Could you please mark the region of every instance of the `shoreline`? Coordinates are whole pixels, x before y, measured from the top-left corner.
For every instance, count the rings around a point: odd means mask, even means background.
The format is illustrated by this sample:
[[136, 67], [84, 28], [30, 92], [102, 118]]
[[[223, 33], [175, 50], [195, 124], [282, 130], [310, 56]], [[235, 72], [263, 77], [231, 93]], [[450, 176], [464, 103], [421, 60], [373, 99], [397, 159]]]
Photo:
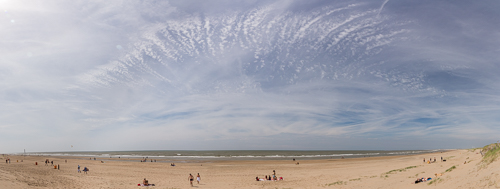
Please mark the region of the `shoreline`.
[[[273, 155], [267, 156], [250, 155], [248, 156], [174, 156], [158, 156], [138, 155], [109, 155], [114, 151], [93, 151], [71, 152], [43, 152], [29, 153], [25, 155], [20, 153], [8, 154], [6, 155], [25, 156], [42, 156], [75, 159], [96, 158], [100, 160], [125, 161], [134, 160], [140, 161], [142, 159], [151, 159], [159, 161], [191, 162], [227, 161], [249, 161], [253, 160], [260, 161], [269, 161], [276, 160], [276, 161], [297, 159], [295, 160], [315, 160], [338, 159], [347, 159], [371, 157], [391, 157], [395, 156], [418, 155], [432, 153], [436, 153], [456, 150], [460, 149], [440, 149], [436, 150], [403, 150], [379, 151], [375, 150], [371, 151], [366, 150], [360, 151], [350, 151], [344, 150], [340, 152], [353, 152], [350, 154], [339, 154], [317, 155], [286, 156]], [[147, 152], [152, 152], [150, 151], [129, 151], [134, 153]], [[268, 152], [284, 152], [282, 151], [273, 151], [269, 150]], [[367, 154], [360, 154], [358, 152], [364, 152]], [[94, 155], [88, 155], [91, 153], [97, 153]], [[187, 152], [198, 152], [196, 151], [184, 151]], [[337, 151], [328, 151], [332, 153]], [[301, 152], [299, 151], [290, 151], [293, 152]], [[115, 152], [121, 152], [120, 150]], [[106, 156], [102, 155], [106, 153]], [[252, 152], [251, 150], [247, 152]], [[358, 154], [353, 154], [357, 152]]]

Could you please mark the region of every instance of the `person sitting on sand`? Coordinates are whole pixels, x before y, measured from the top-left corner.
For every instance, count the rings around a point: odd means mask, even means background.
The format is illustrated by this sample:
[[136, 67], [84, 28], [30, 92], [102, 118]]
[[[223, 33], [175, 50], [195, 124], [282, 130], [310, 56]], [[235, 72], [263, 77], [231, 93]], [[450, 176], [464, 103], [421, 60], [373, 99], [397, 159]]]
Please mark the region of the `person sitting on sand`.
[[155, 184], [149, 184], [148, 179], [147, 181], [145, 177], [142, 184], [142, 186], [155, 186]]
[[85, 166], [83, 170], [86, 175], [89, 170], [87, 167], [86, 167]]
[[424, 181], [423, 180], [422, 178], [417, 178], [417, 181], [416, 179], [414, 183], [416, 184]]
[[260, 181], [259, 177], [257, 175], [256, 180], [256, 181]]

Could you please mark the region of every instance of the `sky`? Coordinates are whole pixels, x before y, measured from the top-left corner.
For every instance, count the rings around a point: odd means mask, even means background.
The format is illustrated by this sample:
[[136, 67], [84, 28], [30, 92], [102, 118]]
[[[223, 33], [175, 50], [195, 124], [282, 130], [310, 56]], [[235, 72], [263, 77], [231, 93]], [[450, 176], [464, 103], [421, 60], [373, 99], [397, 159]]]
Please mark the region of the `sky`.
[[477, 1], [391, 0], [214, 0], [208, 1], [198, 0], [166, 1], [114, 0], [107, 1], [89, 0], [66, 1], [56, 0], [0, 0], [0, 149], [0, 153], [64, 151], [181, 150], [395, 150], [463, 148], [480, 147], [500, 139], [500, 27], [498, 23], [500, 2], [493, 0]]

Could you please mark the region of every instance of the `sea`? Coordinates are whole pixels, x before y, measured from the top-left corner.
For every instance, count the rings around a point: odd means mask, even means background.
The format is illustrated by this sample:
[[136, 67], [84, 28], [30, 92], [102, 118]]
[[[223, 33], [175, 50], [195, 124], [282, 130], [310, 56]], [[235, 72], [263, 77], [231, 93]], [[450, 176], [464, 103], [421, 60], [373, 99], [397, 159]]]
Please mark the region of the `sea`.
[[444, 150], [402, 150], [388, 151], [366, 150], [361, 150], [357, 151], [349, 150], [344, 151], [340, 150], [309, 151], [273, 150], [231, 150], [209, 151], [187, 151], [165, 150], [156, 150], [154, 151], [94, 151], [60, 152], [38, 152], [18, 154], [19, 155], [42, 156], [58, 156], [80, 158], [95, 158], [119, 158], [123, 160], [128, 159], [143, 159], [143, 158], [159, 160], [176, 160], [180, 161], [213, 160], [274, 160], [295, 159], [299, 160], [312, 159], [334, 159], [351, 158], [374, 157], [389, 156], [408, 155], [412, 155], [439, 152]]

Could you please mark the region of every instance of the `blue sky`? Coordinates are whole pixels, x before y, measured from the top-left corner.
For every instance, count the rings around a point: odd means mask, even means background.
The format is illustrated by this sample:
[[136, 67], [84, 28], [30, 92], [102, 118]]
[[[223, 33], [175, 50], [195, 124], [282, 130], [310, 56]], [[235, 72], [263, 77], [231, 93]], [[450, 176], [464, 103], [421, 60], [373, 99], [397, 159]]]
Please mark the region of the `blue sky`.
[[500, 16], [498, 1], [342, 1], [257, 1], [253, 0], [175, 1], [128, 1], [124, 0], [102, 1], [45, 1], [1, 0], [0, 8], [0, 152], [105, 150], [283, 150], [368, 150], [468, 148], [481, 146], [499, 140], [500, 90], [500, 25], [494, 24]]

